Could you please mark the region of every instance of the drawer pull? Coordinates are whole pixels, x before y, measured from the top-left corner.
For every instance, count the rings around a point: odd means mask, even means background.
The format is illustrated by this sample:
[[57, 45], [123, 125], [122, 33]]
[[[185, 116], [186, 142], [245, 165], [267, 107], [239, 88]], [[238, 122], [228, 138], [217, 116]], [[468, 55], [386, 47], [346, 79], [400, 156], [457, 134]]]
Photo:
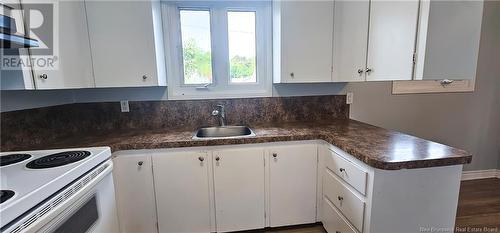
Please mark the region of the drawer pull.
[[341, 201], [343, 201], [343, 197], [342, 196], [338, 196], [338, 200]]
[[215, 159], [216, 161], [220, 161], [220, 157], [218, 155]]
[[200, 156], [199, 158], [198, 156], [199, 161], [203, 162], [204, 161], [204, 157]]
[[277, 157], [277, 153], [273, 153], [272, 155], [275, 159]]
[[340, 168], [339, 170], [341, 173], [346, 171], [345, 170], [344, 168]]
[[137, 164], [139, 165], [137, 166], [142, 166], [143, 165], [143, 161], [139, 161]]

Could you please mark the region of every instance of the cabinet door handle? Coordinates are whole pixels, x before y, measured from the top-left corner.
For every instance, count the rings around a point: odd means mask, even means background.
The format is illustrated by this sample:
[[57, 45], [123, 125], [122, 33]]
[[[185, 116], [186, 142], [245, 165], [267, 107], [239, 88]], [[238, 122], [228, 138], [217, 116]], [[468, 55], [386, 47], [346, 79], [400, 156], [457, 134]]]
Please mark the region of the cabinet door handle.
[[335, 233], [342, 233], [340, 231], [336, 231]]
[[218, 155], [215, 159], [216, 161], [220, 161], [220, 157]]
[[137, 164], [139, 165], [137, 166], [142, 166], [143, 165], [143, 161], [139, 161]]
[[370, 74], [372, 71], [372, 69], [370, 68], [366, 68], [365, 72], [368, 74]]
[[198, 156], [198, 160], [202, 162], [204, 161], [204, 157], [200, 156], [199, 158]]
[[292, 71], [290, 74], [291, 78], [294, 78], [294, 73]]
[[345, 170], [344, 168], [340, 168], [339, 170], [341, 173], [346, 171]]
[[277, 158], [277, 153], [273, 153], [272, 156], [275, 158]]
[[358, 69], [357, 72], [359, 75], [363, 75], [361, 74], [365, 71], [362, 69]]
[[341, 201], [343, 201], [343, 197], [342, 196], [338, 196], [338, 200]]
[[40, 77], [40, 78], [45, 80], [48, 79], [48, 75], [46, 74], [42, 74], [38, 76]]
[[149, 77], [147, 75], [143, 75], [142, 78], [144, 81]]
[[443, 87], [447, 85], [452, 84], [454, 80], [446, 79], [444, 79], [440, 81], [440, 83]]

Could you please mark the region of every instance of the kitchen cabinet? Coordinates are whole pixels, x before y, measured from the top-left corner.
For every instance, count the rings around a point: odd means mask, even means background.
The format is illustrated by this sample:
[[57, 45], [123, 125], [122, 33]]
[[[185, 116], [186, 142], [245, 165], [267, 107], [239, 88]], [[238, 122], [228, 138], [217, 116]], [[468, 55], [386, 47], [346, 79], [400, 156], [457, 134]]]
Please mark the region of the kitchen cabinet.
[[207, 147], [122, 151], [114, 152], [114, 176], [121, 232], [157, 232], [157, 225], [160, 232], [220, 232], [248, 230], [317, 222], [322, 222], [327, 232], [405, 232], [428, 225], [433, 226], [454, 227], [462, 165], [395, 170], [384, 170], [373, 168], [337, 147], [324, 141], [296, 141], [243, 145], [234, 145]]
[[213, 151], [214, 182], [215, 192], [215, 203], [217, 226], [217, 232], [223, 232], [265, 228], [265, 191], [264, 150], [261, 148], [236, 148]]
[[356, 82], [365, 81], [366, 60], [367, 52], [368, 31], [369, 13], [369, 8], [370, 4], [368, 0], [361, 0], [357, 1], [335, 1], [334, 10], [333, 54], [333, 70], [332, 78], [333, 82]]
[[86, 1], [87, 16], [96, 87], [126, 87], [149, 86], [166, 86], [166, 78], [162, 34], [160, 1]]
[[373, 81], [402, 80], [411, 80], [412, 78], [414, 63], [414, 56], [417, 28], [419, 5], [419, 0], [397, 1], [372, 0], [370, 4], [370, 16], [369, 31], [368, 50], [366, 74], [366, 81]]
[[331, 82], [332, 78], [332, 46], [334, 7], [333, 1], [273, 1], [273, 31], [274, 67], [274, 83], [299, 83], [322, 82]]
[[[52, 51], [38, 48], [34, 48], [30, 49], [30, 54], [34, 57], [45, 57], [37, 60], [45, 63], [37, 62], [32, 67], [36, 89], [54, 89], [77, 88], [87, 88], [94, 87], [94, 79], [93, 75], [90, 45], [88, 34], [84, 1], [64, 1], [56, 0], [58, 12], [57, 24], [53, 27], [41, 27], [37, 30], [52, 29], [51, 40], [40, 40], [41, 48], [47, 46]], [[43, 21], [43, 18], [33, 17], [29, 20], [38, 20]], [[41, 25], [43, 22], [37, 22]]]
[[188, 152], [156, 152], [152, 154], [156, 200], [158, 216], [158, 224], [159, 232], [173, 232], [180, 233], [184, 232], [188, 233], [195, 232], [211, 232], [210, 192], [211, 166], [211, 156], [206, 152], [190, 151]]
[[121, 232], [157, 232], [157, 226], [155, 196], [153, 182], [153, 177], [151, 156], [145, 152], [127, 151], [120, 151], [112, 155], [117, 156], [113, 159], [114, 167], [113, 174], [115, 185], [117, 204], [119, 223]]
[[[418, 229], [422, 226], [433, 226], [438, 225], [446, 228], [453, 229], [456, 215], [462, 165], [396, 170], [386, 170], [376, 169], [367, 165], [336, 146], [327, 143], [319, 148], [319, 156], [324, 158], [319, 160], [318, 169], [321, 175], [319, 179], [322, 183], [321, 213], [320, 219], [328, 233], [343, 232], [406, 232]], [[422, 192], [422, 190], [432, 190], [432, 192]]]
[[[27, 66], [17, 67], [12, 67], [15, 69], [9, 69], [9, 63], [7, 63], [8, 59], [20, 59], [25, 57], [29, 57], [29, 48], [17, 48], [13, 49], [1, 48], [0, 57], [2, 63], [0, 66], [0, 75], [1, 79], [0, 86], [0, 90], [31, 90], [35, 89], [32, 71], [31, 67]], [[24, 25], [25, 25], [23, 16], [21, 11], [11, 10], [14, 9], [18, 9], [22, 6], [20, 0], [12, 0], [8, 1], [3, 1], [0, 7], [0, 11], [4, 15], [14, 18], [17, 34], [25, 35]]]
[[274, 78], [275, 83], [341, 82], [379, 81], [396, 80], [411, 80], [413, 75], [415, 46], [419, 11], [419, 0], [401, 1], [363, 0], [361, 1], [275, 1], [273, 10]]
[[268, 155], [269, 163], [269, 184], [270, 226], [272, 227], [312, 223], [316, 222], [316, 203], [317, 171], [317, 147], [314, 143], [304, 145], [289, 145], [276, 147], [272, 147]]

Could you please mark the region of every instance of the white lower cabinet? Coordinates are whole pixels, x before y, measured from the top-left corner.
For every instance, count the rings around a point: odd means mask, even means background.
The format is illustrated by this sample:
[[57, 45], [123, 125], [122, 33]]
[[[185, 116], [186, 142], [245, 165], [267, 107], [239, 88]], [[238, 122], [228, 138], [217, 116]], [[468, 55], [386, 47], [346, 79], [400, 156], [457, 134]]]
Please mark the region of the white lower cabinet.
[[347, 222], [347, 221], [328, 199], [324, 198], [324, 203], [323, 214], [324, 218], [323, 225], [327, 232], [332, 233], [357, 233]]
[[115, 182], [115, 190], [117, 202], [118, 215], [120, 228], [120, 232], [145, 232], [152, 233], [157, 232], [156, 221], [157, 223], [156, 213], [155, 196], [153, 182], [153, 178], [151, 158], [148, 154], [141, 151], [121, 151], [113, 154], [116, 157], [113, 159], [114, 165], [113, 175]]
[[214, 178], [216, 220], [217, 232], [224, 232], [263, 228], [265, 227], [265, 189], [264, 150], [261, 148], [238, 148], [214, 151], [213, 156]]
[[364, 211], [364, 201], [360, 198], [356, 196], [353, 191], [350, 190], [347, 185], [342, 184], [339, 178], [337, 178], [335, 174], [332, 173], [327, 170], [324, 175], [323, 180], [323, 193], [326, 199], [327, 199], [337, 207], [344, 215], [347, 219], [358, 231], [362, 232], [363, 225]]
[[295, 142], [267, 143], [255, 145], [234, 145], [209, 147], [124, 151], [114, 153], [114, 177], [121, 232], [155, 232], [168, 233], [197, 232], [221, 232], [236, 231], [321, 222], [328, 233], [364, 233], [419, 232], [424, 225], [453, 229], [457, 207], [462, 165], [400, 170], [381, 170], [369, 166], [339, 148], [325, 142], [311, 141]]
[[210, 157], [207, 152], [198, 152], [160, 152], [152, 154], [157, 209], [158, 217], [158, 224], [159, 232], [173, 232], [180, 233], [211, 232], [210, 211], [210, 207], [209, 168], [211, 165]]
[[311, 223], [316, 222], [316, 198], [317, 176], [317, 145], [313, 144], [305, 145], [290, 145], [274, 147], [269, 150], [269, 206], [270, 226], [272, 227]]

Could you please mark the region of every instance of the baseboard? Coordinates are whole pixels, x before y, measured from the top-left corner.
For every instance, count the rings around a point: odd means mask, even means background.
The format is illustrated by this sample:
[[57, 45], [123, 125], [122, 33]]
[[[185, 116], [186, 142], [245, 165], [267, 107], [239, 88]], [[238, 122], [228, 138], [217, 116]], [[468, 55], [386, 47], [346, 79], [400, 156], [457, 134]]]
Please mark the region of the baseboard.
[[461, 180], [473, 180], [477, 179], [494, 178], [500, 178], [500, 169], [489, 169], [487, 170], [481, 170], [467, 171], [463, 171], [462, 174]]

